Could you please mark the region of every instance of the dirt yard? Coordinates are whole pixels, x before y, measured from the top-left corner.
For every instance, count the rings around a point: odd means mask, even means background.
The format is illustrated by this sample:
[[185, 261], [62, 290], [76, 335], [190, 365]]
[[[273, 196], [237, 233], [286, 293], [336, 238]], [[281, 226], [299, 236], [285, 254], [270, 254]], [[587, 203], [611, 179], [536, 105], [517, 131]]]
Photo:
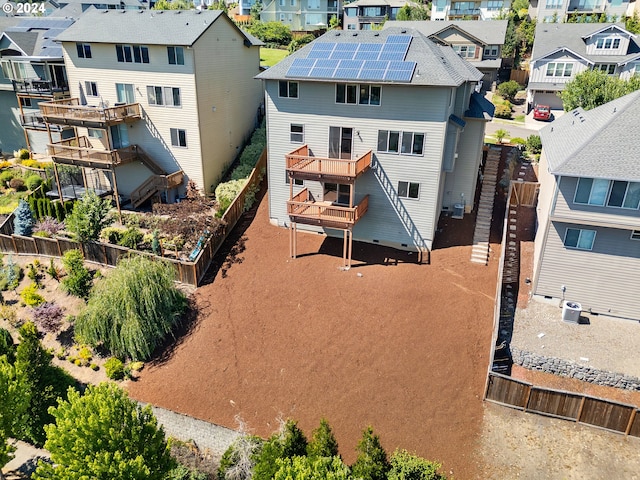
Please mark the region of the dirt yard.
[[266, 196], [261, 202], [254, 221], [247, 220], [241, 237], [210, 283], [198, 289], [194, 297], [200, 313], [196, 325], [165, 361], [146, 366], [139, 380], [128, 385], [132, 397], [232, 428], [235, 415], [240, 414], [257, 435], [266, 436], [276, 430], [278, 416], [295, 418], [308, 435], [325, 416], [335, 431], [345, 462], [355, 461], [355, 448], [364, 427], [372, 425], [389, 453], [396, 448], [405, 448], [427, 458], [444, 462], [443, 471], [460, 479], [475, 478], [480, 467], [477, 447], [483, 420], [483, 395], [491, 337], [499, 245], [494, 245], [489, 267], [470, 263], [473, 218], [448, 221], [437, 249], [432, 252], [430, 265], [416, 265], [415, 256], [369, 244], [354, 244], [354, 266], [349, 272], [340, 271], [342, 241], [300, 232], [298, 242], [299, 259], [288, 259], [289, 231], [269, 225]]

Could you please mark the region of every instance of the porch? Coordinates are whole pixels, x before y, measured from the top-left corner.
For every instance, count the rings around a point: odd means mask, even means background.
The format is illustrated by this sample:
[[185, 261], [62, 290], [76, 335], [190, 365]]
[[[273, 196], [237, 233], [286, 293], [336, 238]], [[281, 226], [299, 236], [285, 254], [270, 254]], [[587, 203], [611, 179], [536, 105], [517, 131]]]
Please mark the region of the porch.
[[142, 118], [141, 113], [140, 105], [137, 103], [118, 105], [111, 107], [96, 107], [81, 105], [78, 98], [71, 98], [40, 103], [39, 106], [45, 121], [49, 123], [94, 128], [104, 128], [121, 123], [136, 121]]

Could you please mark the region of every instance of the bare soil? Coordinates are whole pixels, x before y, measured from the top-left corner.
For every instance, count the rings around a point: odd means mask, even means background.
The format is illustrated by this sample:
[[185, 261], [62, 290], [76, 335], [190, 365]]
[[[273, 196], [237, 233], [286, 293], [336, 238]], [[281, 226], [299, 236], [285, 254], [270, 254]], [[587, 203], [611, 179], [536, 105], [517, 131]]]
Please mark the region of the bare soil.
[[191, 335], [183, 339], [166, 359], [147, 366], [137, 382], [129, 383], [129, 392], [134, 398], [232, 428], [236, 427], [234, 416], [240, 414], [257, 435], [268, 436], [278, 427], [277, 416], [295, 418], [308, 436], [325, 416], [333, 427], [345, 461], [355, 461], [355, 447], [365, 426], [372, 425], [389, 453], [396, 448], [405, 448], [427, 458], [443, 462], [445, 473], [454, 472], [457, 478], [475, 478], [479, 460], [473, 451], [482, 428], [482, 398], [489, 356], [499, 245], [494, 245], [489, 267], [470, 263], [473, 218], [443, 222], [439, 245], [431, 254], [431, 265], [417, 265], [415, 254], [354, 242], [353, 268], [341, 272], [342, 240], [313, 234], [298, 233], [299, 259], [288, 259], [289, 231], [268, 224], [267, 198], [263, 198], [254, 220], [246, 219], [227, 251], [227, 257], [211, 274], [210, 283], [199, 288], [194, 295], [199, 317]]

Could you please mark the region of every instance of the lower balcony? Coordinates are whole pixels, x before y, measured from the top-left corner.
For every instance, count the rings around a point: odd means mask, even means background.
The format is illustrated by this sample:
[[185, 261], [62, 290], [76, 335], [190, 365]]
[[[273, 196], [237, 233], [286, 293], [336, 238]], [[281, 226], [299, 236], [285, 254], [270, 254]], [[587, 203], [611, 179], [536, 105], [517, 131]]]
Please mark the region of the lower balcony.
[[48, 144], [48, 153], [52, 158], [55, 163], [79, 166], [88, 168], [109, 169], [138, 160], [138, 151], [135, 145], [112, 150], [103, 150], [94, 148], [87, 137], [79, 137], [65, 140], [52, 144]]
[[364, 196], [354, 207], [337, 205], [330, 202], [319, 202], [314, 200], [307, 188], [306, 187], [287, 202], [287, 211], [291, 221], [298, 223], [312, 225], [329, 228], [344, 229], [348, 229], [354, 226], [367, 212], [369, 195]]
[[[36, 130], [40, 130], [44, 131], [47, 129], [47, 125], [44, 119], [41, 114], [37, 113], [28, 113], [20, 116], [22, 126], [27, 129]], [[62, 130], [62, 126], [50, 124], [49, 127], [50, 131], [57, 132]]]
[[311, 156], [309, 146], [305, 145], [285, 155], [287, 173], [294, 178], [300, 179], [324, 181], [332, 180], [338, 183], [352, 183], [358, 177], [365, 172], [371, 167], [372, 155], [371, 150], [355, 160], [347, 159], [327, 158]]
[[67, 99], [49, 102], [43, 102], [39, 104], [42, 115], [48, 123], [76, 126], [82, 126], [92, 128], [103, 128], [125, 122], [135, 121], [141, 119], [141, 112], [140, 105], [137, 103], [118, 105], [111, 107], [93, 107], [79, 104], [79, 98], [70, 98]]

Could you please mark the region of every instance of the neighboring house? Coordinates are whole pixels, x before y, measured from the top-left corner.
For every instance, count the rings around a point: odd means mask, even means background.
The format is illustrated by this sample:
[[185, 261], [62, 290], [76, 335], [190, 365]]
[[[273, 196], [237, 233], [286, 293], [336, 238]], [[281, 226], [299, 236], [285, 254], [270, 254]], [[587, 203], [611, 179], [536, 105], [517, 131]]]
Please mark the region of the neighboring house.
[[160, 11], [100, 10], [90, 9], [76, 23], [56, 38], [62, 47], [72, 99], [39, 105], [48, 125], [64, 125], [74, 128], [74, 139], [51, 144], [48, 151], [56, 163], [77, 165], [89, 169], [102, 169], [109, 174], [111, 187], [119, 196], [130, 197], [135, 207], [156, 193], [164, 194], [169, 202], [178, 194], [183, 194], [187, 179], [193, 180], [203, 193], [210, 193], [254, 129], [263, 91], [253, 78], [259, 71], [259, 41], [243, 32], [221, 11]]
[[395, 27], [413, 28], [419, 31], [424, 35], [435, 41], [452, 47], [456, 53], [466, 60], [483, 73], [483, 89], [489, 89], [497, 80], [499, 71], [502, 65], [501, 53], [505, 40], [508, 20], [495, 20], [488, 24], [483, 21], [458, 21], [444, 22], [422, 21], [386, 22], [384, 28]]
[[530, 0], [529, 5], [529, 14], [531, 18], [537, 18], [537, 22], [565, 22], [571, 17], [585, 15], [583, 16], [597, 20], [604, 13], [610, 19], [614, 17], [621, 20], [624, 16], [631, 15], [635, 4], [635, 0]]
[[344, 6], [344, 13], [342, 26], [344, 30], [371, 30], [379, 27], [387, 21], [391, 21], [395, 20], [399, 10], [407, 3], [412, 6], [418, 6], [414, 2], [406, 0], [357, 0]]
[[[2, 113], [0, 119], [0, 148], [8, 152], [24, 147], [35, 153], [46, 153], [50, 138], [46, 131], [46, 126], [39, 109], [39, 103], [69, 97], [69, 90], [61, 46], [54, 42], [54, 38], [74, 23], [73, 19], [50, 17], [20, 17], [19, 23], [5, 29], [0, 35], [0, 63], [3, 80], [0, 84]], [[62, 128], [54, 128], [53, 133], [59, 140], [62, 133]]]
[[529, 83], [527, 89], [527, 100], [529, 107], [539, 104], [549, 105], [553, 109], [562, 109], [562, 101], [558, 94], [568, 82], [574, 79], [577, 74], [588, 69], [599, 69], [611, 75], [627, 79], [640, 70], [640, 45], [636, 36], [626, 30], [622, 24], [600, 23], [541, 23], [536, 26], [535, 40], [531, 58]]
[[256, 3], [257, 0], [239, 0], [238, 5], [238, 15], [245, 16], [246, 16], [250, 15], [252, 6]]
[[[334, 236], [344, 235], [346, 253], [352, 239], [423, 253], [431, 249], [441, 211], [473, 210], [486, 123], [492, 119], [493, 106], [474, 90], [483, 74], [448, 48], [437, 44], [413, 29], [390, 28], [379, 31], [331, 31], [259, 75], [265, 86], [268, 145], [269, 216], [272, 222], [280, 226], [322, 232]], [[292, 256], [295, 256], [295, 238], [292, 234]]]
[[640, 270], [640, 165], [638, 159], [638, 141], [637, 126], [640, 122], [640, 90], [586, 112], [580, 108], [566, 113], [540, 132], [543, 146], [539, 169], [540, 191], [538, 206], [538, 229], [535, 241], [533, 294], [537, 296], [579, 302], [584, 309], [597, 313], [640, 320], [640, 300], [637, 277]]
[[261, 20], [265, 22], [270, 21], [279, 21], [288, 26], [294, 31], [310, 31], [327, 28], [332, 17], [340, 18], [342, 9], [342, 0], [268, 0], [263, 3], [264, 7], [260, 15]]
[[432, 1], [431, 21], [461, 20], [489, 20], [497, 17], [504, 12], [508, 12], [511, 7], [511, 0], [493, 0], [471, 1], [437, 0]]
[[80, 6], [83, 12], [92, 7], [99, 9], [122, 10], [134, 10], [147, 9], [149, 4], [145, 1], [137, 0], [97, 0], [93, 1], [89, 0], [50, 0], [51, 3], [59, 8], [63, 8], [68, 5], [76, 5]]

